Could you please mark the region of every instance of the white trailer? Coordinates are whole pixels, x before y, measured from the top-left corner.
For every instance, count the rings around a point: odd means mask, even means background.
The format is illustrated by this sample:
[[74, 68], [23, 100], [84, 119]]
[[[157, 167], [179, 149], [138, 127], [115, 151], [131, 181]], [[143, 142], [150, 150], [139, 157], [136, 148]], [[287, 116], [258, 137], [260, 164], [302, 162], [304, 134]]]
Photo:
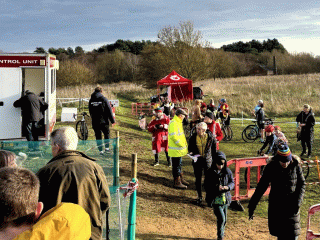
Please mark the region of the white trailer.
[[20, 98], [25, 90], [29, 90], [39, 96], [44, 94], [44, 99], [49, 105], [48, 110], [45, 111], [44, 126], [41, 130], [40, 139], [44, 140], [48, 140], [56, 121], [56, 72], [59, 68], [59, 63], [55, 56], [50, 54], [1, 54], [0, 55], [0, 140], [12, 140], [25, 138], [22, 134], [22, 127], [21, 108], [15, 108], [13, 105], [14, 101]]

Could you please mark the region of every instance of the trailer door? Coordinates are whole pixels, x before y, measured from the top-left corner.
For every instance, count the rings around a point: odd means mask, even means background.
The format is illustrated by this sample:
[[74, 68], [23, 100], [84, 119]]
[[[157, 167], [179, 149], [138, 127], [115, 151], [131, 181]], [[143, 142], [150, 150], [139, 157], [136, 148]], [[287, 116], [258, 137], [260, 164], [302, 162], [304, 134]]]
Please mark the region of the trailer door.
[[13, 107], [13, 103], [21, 97], [21, 68], [1, 68], [0, 73], [0, 139], [21, 138], [22, 134], [21, 133], [21, 109]]

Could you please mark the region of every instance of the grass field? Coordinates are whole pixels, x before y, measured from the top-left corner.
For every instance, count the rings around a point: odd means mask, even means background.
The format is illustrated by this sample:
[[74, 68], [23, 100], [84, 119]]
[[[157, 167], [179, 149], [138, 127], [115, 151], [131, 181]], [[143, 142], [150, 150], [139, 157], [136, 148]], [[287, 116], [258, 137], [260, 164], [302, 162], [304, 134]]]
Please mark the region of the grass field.
[[[215, 239], [216, 230], [214, 217], [212, 212], [209, 208], [201, 209], [190, 202], [196, 198], [193, 171], [190, 158], [183, 158], [183, 169], [185, 173], [185, 177], [191, 184], [187, 190], [183, 191], [172, 188], [171, 169], [167, 167], [164, 153], [160, 154], [160, 165], [156, 168], [151, 165], [154, 161], [151, 149], [151, 134], [146, 131], [142, 131], [138, 126], [138, 116], [131, 115], [131, 102], [149, 102], [149, 97], [155, 94], [155, 90], [151, 91], [132, 85], [127, 89], [125, 85], [111, 85], [103, 86], [108, 89], [107, 97], [111, 99], [116, 98], [120, 100], [120, 106], [116, 111], [116, 124], [111, 130], [111, 137], [115, 136], [116, 131], [120, 132], [120, 169], [121, 182], [125, 183], [130, 179], [131, 155], [136, 152], [138, 156], [138, 173], [139, 185], [137, 205], [137, 239]], [[266, 113], [274, 119], [276, 125], [280, 126], [288, 139], [290, 148], [293, 153], [299, 155], [301, 151], [300, 143], [296, 141], [296, 133], [295, 116], [301, 109], [303, 103], [308, 103], [315, 108], [317, 122], [317, 114], [320, 110], [318, 106], [320, 87], [315, 85], [319, 79], [319, 75], [307, 76], [296, 76], [280, 77], [284, 83], [292, 83], [297, 88], [298, 84], [294, 81], [305, 79], [301, 88], [293, 91], [287, 89], [279, 87], [276, 93], [270, 90], [277, 87], [275, 77], [268, 80], [264, 77], [251, 79], [234, 79], [216, 80], [210, 88], [212, 92], [207, 90], [209, 83], [203, 87], [205, 94], [208, 94], [206, 101], [210, 98], [218, 99], [226, 96], [231, 108], [234, 117], [240, 117], [244, 111], [249, 118], [249, 113], [255, 107], [257, 99], [264, 99], [266, 104]], [[248, 202], [245, 200], [241, 202], [245, 209], [244, 212], [229, 211], [226, 233], [226, 239], [275, 239], [269, 236], [267, 225], [267, 198], [262, 199], [255, 213], [256, 217], [254, 221], [249, 222], [246, 209]], [[228, 159], [254, 157], [261, 145], [258, 141], [251, 143], [245, 143], [241, 137], [241, 132], [251, 121], [231, 120], [234, 137], [230, 142], [220, 142], [220, 149], [226, 153]], [[314, 204], [320, 203], [320, 185], [307, 185], [305, 197], [301, 210], [302, 235], [300, 239], [305, 237], [307, 213], [309, 207]], [[316, 124], [313, 157], [320, 156], [319, 147], [319, 125]], [[315, 164], [311, 169], [307, 182], [320, 182]], [[304, 93], [309, 85], [315, 86], [307, 97]], [[239, 93], [241, 85], [251, 86], [252, 90], [246, 89]], [[281, 101], [289, 95], [293, 95], [291, 102], [287, 100]], [[260, 94], [261, 86], [269, 90]], [[94, 138], [93, 132], [90, 127], [90, 139]], [[316, 216], [313, 221], [319, 223], [320, 217]], [[319, 224], [313, 227], [320, 231]], [[272, 99], [276, 99], [276, 103], [272, 103]], [[278, 113], [279, 109], [284, 111]], [[244, 182], [244, 177], [240, 180]]]

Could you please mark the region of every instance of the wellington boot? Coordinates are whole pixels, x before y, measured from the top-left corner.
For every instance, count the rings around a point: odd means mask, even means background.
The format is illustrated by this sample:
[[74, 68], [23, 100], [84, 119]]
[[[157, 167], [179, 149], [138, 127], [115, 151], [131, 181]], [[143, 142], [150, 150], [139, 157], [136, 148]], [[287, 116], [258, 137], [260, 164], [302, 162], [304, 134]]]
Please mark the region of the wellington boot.
[[180, 189], [187, 189], [187, 186], [183, 185], [181, 181], [181, 177], [180, 176], [176, 178], [175, 177], [174, 183], [174, 187]]
[[189, 184], [185, 179], [184, 181], [183, 174], [181, 174], [181, 180], [182, 184], [183, 184], [187, 186], [189, 186]]
[[167, 161], [168, 167], [172, 167], [172, 163], [171, 158], [168, 158]]

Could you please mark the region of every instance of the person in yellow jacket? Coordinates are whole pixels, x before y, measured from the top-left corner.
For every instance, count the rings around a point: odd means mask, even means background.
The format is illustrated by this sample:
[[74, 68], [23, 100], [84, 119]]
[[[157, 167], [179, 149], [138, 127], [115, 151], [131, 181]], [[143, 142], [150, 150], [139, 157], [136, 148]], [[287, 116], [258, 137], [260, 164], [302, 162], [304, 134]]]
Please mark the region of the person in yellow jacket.
[[169, 140], [168, 143], [168, 154], [172, 161], [172, 172], [174, 180], [174, 187], [181, 189], [187, 189], [188, 182], [184, 181], [182, 174], [182, 157], [188, 153], [188, 148], [186, 139], [183, 128], [183, 121], [187, 113], [182, 109], [177, 109], [174, 118], [170, 122], [168, 129]]
[[48, 239], [61, 240], [88, 240], [91, 235], [91, 228], [90, 217], [82, 207], [78, 205], [70, 203], [61, 203], [48, 211], [39, 219], [43, 206], [42, 202], [38, 202], [39, 190], [40, 183], [36, 175], [28, 169], [17, 167], [4, 167], [0, 169], [0, 193], [1, 197], [0, 202], [0, 240], [44, 240]]

